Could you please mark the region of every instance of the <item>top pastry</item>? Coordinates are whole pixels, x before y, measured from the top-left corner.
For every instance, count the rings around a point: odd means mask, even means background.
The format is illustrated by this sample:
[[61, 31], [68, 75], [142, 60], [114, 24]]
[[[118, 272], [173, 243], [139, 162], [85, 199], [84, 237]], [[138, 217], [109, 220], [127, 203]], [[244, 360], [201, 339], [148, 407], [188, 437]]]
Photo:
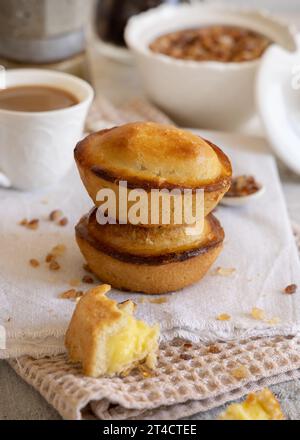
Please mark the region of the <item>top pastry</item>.
[[126, 181], [128, 188], [143, 189], [149, 192], [153, 189], [189, 189], [193, 190], [202, 189], [207, 193], [206, 202], [206, 215], [213, 209], [220, 199], [229, 188], [231, 177], [231, 168], [230, 161], [218, 147], [194, 134], [171, 126], [148, 122], [136, 122], [95, 133], [87, 137], [76, 146], [75, 157], [82, 179], [95, 204], [99, 205], [96, 199], [97, 192], [103, 187], [116, 189], [115, 186], [121, 181]]

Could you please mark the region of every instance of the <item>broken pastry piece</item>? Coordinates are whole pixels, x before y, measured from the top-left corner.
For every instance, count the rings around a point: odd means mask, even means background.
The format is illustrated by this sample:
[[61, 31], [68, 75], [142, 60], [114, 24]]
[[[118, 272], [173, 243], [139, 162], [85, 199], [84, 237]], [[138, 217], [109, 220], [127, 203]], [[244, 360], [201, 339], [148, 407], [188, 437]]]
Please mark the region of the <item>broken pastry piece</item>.
[[154, 369], [156, 365], [156, 359], [158, 348], [159, 326], [156, 325], [152, 327], [134, 317], [135, 305], [132, 301], [126, 301], [120, 304], [105, 295], [110, 289], [110, 285], [102, 285], [88, 291], [79, 301], [74, 312], [66, 334], [65, 343], [71, 362], [81, 362], [83, 369], [83, 373], [88, 376], [94, 377], [119, 375], [128, 371], [142, 363], [150, 369]]
[[220, 415], [219, 419], [222, 420], [285, 420], [284, 414], [283, 414], [279, 403], [276, 398], [269, 389], [266, 388], [261, 391], [257, 393], [250, 393], [244, 402], [240, 404], [235, 403], [230, 405], [225, 412]]

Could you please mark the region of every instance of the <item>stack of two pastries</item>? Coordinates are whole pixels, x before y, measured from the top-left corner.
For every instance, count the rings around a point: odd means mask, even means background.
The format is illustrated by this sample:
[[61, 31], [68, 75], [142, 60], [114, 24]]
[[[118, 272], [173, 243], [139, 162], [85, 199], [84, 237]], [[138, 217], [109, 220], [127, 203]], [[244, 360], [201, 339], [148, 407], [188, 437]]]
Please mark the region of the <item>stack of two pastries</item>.
[[[230, 186], [231, 178], [231, 168], [230, 161], [218, 147], [191, 133], [173, 127], [150, 123], [133, 123], [92, 134], [79, 143], [75, 150], [75, 159], [83, 182], [95, 205], [91, 212], [82, 218], [76, 227], [76, 238], [79, 246], [92, 271], [103, 281], [118, 289], [151, 294], [164, 293], [180, 289], [201, 279], [213, 263], [221, 251], [224, 238], [224, 232], [219, 222], [211, 213]], [[195, 228], [192, 235], [187, 224], [172, 224], [172, 215], [170, 224], [162, 224], [162, 216], [159, 212], [158, 224], [151, 223], [151, 205], [150, 200], [151, 190], [191, 190], [192, 198], [198, 189], [203, 190], [204, 198], [204, 221], [203, 228]], [[148, 198], [148, 224], [122, 224], [119, 202], [120, 182], [125, 182], [129, 191], [135, 189], [144, 190]], [[116, 217], [113, 223], [102, 224], [98, 222], [97, 208], [101, 205], [99, 194], [100, 189], [111, 190], [116, 196]], [[128, 203], [127, 210], [133, 205]]]

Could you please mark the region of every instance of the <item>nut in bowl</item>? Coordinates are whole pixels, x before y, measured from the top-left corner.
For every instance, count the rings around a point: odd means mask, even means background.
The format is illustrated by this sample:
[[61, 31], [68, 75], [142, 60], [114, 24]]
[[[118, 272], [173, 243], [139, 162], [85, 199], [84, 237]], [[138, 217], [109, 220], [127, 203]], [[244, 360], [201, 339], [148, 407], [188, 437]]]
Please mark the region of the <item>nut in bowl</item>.
[[221, 204], [229, 206], [243, 206], [261, 197], [265, 192], [265, 186], [260, 183], [258, 183], [254, 177], [250, 175], [240, 175], [242, 176], [233, 177], [231, 186], [229, 190], [225, 195], [225, 197], [221, 200]]
[[[296, 43], [293, 29], [279, 20], [263, 12], [211, 5], [193, 4], [194, 5], [161, 6], [131, 18], [125, 31], [126, 43], [133, 53], [142, 78], [145, 90], [150, 99], [165, 111], [177, 122], [183, 126], [230, 130], [247, 121], [254, 113], [254, 82], [262, 51], [254, 54], [241, 52], [239, 56], [223, 61], [213, 56], [212, 51], [203, 58], [203, 54], [188, 59], [177, 51], [176, 44], [171, 47], [174, 57], [152, 50], [157, 38], [179, 31], [186, 31], [185, 44], [191, 30], [213, 27], [236, 27], [255, 36], [257, 42], [261, 36], [262, 40], [276, 43], [290, 51], [296, 50]], [[252, 40], [248, 38], [244, 43], [249, 46]], [[222, 38], [228, 42], [228, 35], [224, 34]], [[197, 46], [198, 55], [202, 48]], [[263, 49], [270, 43], [261, 45]], [[235, 99], [240, 95], [244, 99]]]

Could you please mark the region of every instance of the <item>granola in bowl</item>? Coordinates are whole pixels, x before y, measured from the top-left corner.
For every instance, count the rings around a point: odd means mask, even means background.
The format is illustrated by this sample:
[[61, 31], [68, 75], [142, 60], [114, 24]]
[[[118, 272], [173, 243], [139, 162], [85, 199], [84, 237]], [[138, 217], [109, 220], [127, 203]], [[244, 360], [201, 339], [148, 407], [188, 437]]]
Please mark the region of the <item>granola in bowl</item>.
[[153, 52], [158, 53], [179, 59], [199, 61], [237, 62], [250, 61], [260, 58], [272, 41], [267, 37], [254, 31], [244, 28], [236, 26], [220, 25], [212, 25], [193, 29], [185, 29], [165, 34], [158, 37], [152, 42], [149, 47]]

